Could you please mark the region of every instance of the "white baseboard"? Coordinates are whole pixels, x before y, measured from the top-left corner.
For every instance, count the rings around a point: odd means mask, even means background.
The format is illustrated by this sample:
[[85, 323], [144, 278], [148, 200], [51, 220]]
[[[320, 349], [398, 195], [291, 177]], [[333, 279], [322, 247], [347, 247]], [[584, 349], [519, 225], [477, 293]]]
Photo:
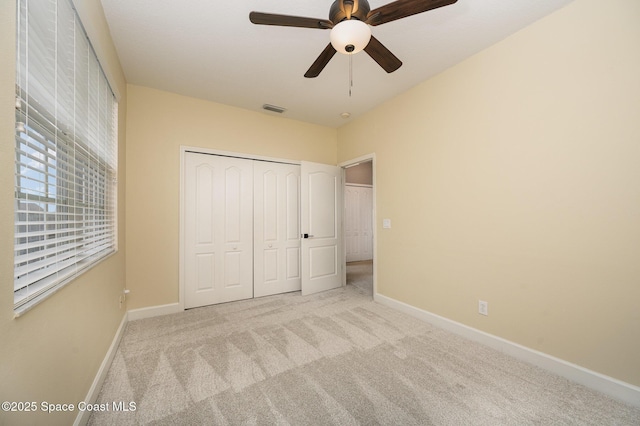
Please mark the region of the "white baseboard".
[[640, 387], [636, 386], [593, 371], [580, 366], [487, 333], [396, 300], [377, 293], [374, 296], [374, 301], [410, 315], [433, 325], [492, 348], [516, 358], [534, 365], [633, 406], [640, 408]]
[[[128, 321], [128, 315], [125, 313], [119, 326], [112, 342], [99, 369], [87, 395], [84, 400], [87, 404], [91, 404], [95, 403], [102, 387], [107, 374], [114, 358]], [[91, 412], [87, 410], [83, 411], [79, 411], [74, 422], [74, 426], [84, 425], [88, 422]]]
[[[89, 404], [95, 403], [116, 353], [116, 351], [122, 338], [127, 323], [134, 320], [154, 317], [183, 311], [179, 304], [170, 304], [131, 310], [126, 313], [123, 317], [119, 327], [92, 384], [92, 385], [84, 401]], [[92, 412], [88, 411], [80, 411], [76, 417], [74, 422], [74, 426], [86, 425]]]
[[185, 309], [181, 308], [179, 303], [172, 303], [174, 304], [169, 304], [150, 307], [136, 309], [128, 311], [128, 320], [131, 321], [159, 316], [181, 312]]

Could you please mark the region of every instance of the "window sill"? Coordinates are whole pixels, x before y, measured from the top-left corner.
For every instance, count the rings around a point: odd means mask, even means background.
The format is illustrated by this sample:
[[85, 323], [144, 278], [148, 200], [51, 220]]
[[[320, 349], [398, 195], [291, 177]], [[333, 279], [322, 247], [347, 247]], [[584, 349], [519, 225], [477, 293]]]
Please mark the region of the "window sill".
[[117, 253], [119, 252], [116, 248], [115, 250], [101, 258], [93, 262], [75, 274], [67, 278], [57, 285], [34, 299], [17, 308], [14, 308], [14, 320], [22, 316], [31, 310], [36, 306], [43, 302], [65, 287], [73, 281], [83, 275], [83, 274], [97, 266]]

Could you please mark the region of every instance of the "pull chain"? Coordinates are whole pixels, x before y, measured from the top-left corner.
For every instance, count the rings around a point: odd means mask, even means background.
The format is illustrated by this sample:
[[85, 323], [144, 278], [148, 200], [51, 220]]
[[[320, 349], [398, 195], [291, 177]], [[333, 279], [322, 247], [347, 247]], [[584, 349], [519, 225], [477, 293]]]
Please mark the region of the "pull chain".
[[351, 97], [353, 84], [353, 67], [352, 60], [353, 54], [349, 54], [349, 97]]

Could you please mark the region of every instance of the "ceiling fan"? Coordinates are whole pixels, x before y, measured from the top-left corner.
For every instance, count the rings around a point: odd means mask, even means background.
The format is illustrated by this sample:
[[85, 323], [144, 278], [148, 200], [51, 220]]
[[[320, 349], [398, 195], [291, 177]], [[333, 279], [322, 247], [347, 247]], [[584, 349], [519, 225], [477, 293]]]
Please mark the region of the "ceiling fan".
[[328, 20], [303, 17], [255, 12], [251, 12], [249, 16], [251, 22], [257, 24], [322, 29], [331, 29], [330, 37], [331, 41], [303, 76], [310, 78], [317, 77], [337, 51], [347, 54], [354, 53], [363, 50], [388, 73], [394, 72], [402, 65], [401, 61], [379, 41], [372, 35], [369, 26], [376, 26], [413, 15], [456, 3], [457, 0], [398, 0], [370, 11], [368, 0], [335, 0], [330, 7]]

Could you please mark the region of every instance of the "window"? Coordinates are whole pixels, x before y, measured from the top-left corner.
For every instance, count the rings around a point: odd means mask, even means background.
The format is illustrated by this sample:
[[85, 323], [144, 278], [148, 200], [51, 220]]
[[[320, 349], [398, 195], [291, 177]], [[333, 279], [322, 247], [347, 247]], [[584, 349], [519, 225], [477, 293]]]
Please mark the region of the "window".
[[58, 289], [88, 267], [116, 250], [117, 109], [117, 102], [70, 0], [17, 0], [16, 156], [15, 181], [14, 309], [19, 312], [27, 309]]

